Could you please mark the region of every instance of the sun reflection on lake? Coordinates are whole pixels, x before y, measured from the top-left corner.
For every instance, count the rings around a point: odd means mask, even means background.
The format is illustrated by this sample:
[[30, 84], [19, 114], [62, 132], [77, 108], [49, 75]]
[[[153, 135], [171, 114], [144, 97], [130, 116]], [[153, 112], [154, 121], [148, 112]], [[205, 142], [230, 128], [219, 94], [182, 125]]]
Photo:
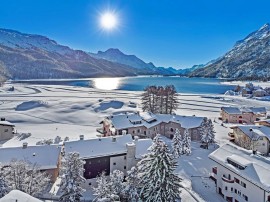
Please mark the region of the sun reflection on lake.
[[93, 80], [93, 84], [94, 88], [95, 88], [103, 90], [114, 90], [119, 88], [120, 82], [120, 78], [97, 78]]

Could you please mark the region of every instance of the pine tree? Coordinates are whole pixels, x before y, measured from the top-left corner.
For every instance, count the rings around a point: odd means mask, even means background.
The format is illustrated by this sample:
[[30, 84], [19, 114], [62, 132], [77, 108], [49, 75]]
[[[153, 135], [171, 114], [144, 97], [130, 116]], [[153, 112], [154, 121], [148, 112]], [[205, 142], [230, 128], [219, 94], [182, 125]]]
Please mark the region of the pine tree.
[[174, 170], [176, 169], [177, 165], [174, 159], [167, 146], [159, 137], [158, 134], [153, 141], [153, 145], [152, 145], [150, 153], [146, 154], [140, 162], [138, 162], [138, 177], [140, 180], [140, 189], [141, 187], [140, 193], [143, 201], [148, 202], [153, 202], [151, 201], [160, 202], [170, 202], [174, 201], [178, 198], [180, 198], [181, 178], [174, 174]]
[[183, 137], [183, 141], [182, 152], [183, 154], [187, 154], [187, 155], [191, 154], [191, 138], [189, 132], [189, 130], [187, 129], [185, 129]]
[[122, 198], [124, 187], [125, 189], [124, 185], [123, 180], [124, 182], [124, 173], [122, 171], [118, 170], [114, 170], [110, 175], [110, 185], [112, 192], [112, 194], [119, 196], [119, 198]]
[[204, 143], [208, 143], [206, 144], [214, 142], [215, 138], [215, 135], [214, 126], [211, 120], [211, 119], [204, 118], [203, 122], [202, 123], [200, 132], [201, 134], [201, 141]]
[[4, 166], [2, 169], [2, 174], [4, 177], [8, 186], [10, 190], [16, 189], [24, 192], [30, 195], [35, 196], [43, 192], [44, 190], [47, 186], [50, 180], [50, 179], [45, 172], [40, 172], [40, 169], [37, 164], [32, 164], [28, 162], [21, 160], [20, 161], [16, 160], [12, 160], [8, 166]]
[[71, 201], [76, 202], [80, 201], [80, 198], [85, 190], [81, 187], [81, 184], [86, 180], [83, 176], [84, 170], [83, 165], [86, 163], [79, 157], [79, 153], [75, 152], [71, 152], [66, 155], [66, 156], [62, 161], [61, 178], [61, 182], [60, 186], [63, 191], [63, 193], [60, 198], [60, 201], [67, 202]]
[[172, 153], [175, 158], [177, 158], [181, 156], [183, 148], [182, 136], [181, 135], [179, 129], [176, 128], [175, 131], [174, 138], [173, 136], [172, 143]]
[[140, 200], [139, 189], [139, 184], [138, 171], [137, 167], [132, 167], [130, 171], [127, 172], [127, 178], [126, 180], [124, 193], [125, 197], [124, 197], [126, 201], [131, 202], [138, 202]]
[[105, 172], [102, 172], [100, 176], [98, 178], [97, 176], [96, 184], [97, 182], [97, 187], [96, 187], [92, 190], [94, 190], [94, 195], [96, 195], [96, 201], [105, 200], [103, 199], [108, 199], [108, 201], [110, 201], [111, 191], [109, 180], [109, 179], [106, 175], [105, 177]]
[[10, 191], [6, 180], [4, 176], [4, 174], [2, 170], [2, 168], [0, 165], [0, 198], [2, 198], [4, 196]]

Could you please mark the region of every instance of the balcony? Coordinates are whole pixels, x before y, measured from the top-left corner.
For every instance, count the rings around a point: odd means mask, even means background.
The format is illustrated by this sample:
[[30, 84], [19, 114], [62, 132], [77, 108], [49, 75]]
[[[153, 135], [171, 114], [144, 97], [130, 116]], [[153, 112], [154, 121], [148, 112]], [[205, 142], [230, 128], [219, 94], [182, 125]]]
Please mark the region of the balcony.
[[228, 178], [224, 175], [223, 174], [222, 180], [225, 182], [230, 183], [234, 183], [234, 179], [230, 179]]

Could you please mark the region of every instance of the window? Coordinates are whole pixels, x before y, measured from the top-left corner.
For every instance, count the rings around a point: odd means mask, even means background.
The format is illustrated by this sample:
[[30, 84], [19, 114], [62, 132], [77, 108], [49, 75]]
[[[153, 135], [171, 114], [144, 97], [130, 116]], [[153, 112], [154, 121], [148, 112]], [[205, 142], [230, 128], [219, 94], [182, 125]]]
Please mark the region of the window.
[[234, 181], [239, 184], [240, 181], [238, 180], [240, 179], [234, 178]]
[[231, 186], [231, 192], [233, 192], [233, 188]]
[[138, 128], [137, 133], [140, 133], [140, 129], [139, 130]]
[[91, 186], [91, 182], [90, 181], [89, 186]]
[[225, 189], [227, 192], [228, 189], [226, 185]]
[[8, 132], [8, 129], [5, 129], [4, 132]]
[[262, 143], [262, 146], [265, 146], [265, 143]]
[[174, 129], [172, 128], [169, 130], [172, 132], [174, 132]]
[[243, 194], [244, 199], [247, 201], [248, 201], [248, 197], [247, 196]]
[[134, 129], [132, 133], [134, 134], [135, 133]]
[[235, 189], [235, 193], [237, 193], [237, 189]]
[[113, 164], [114, 165], [116, 165], [115, 161]]
[[126, 160], [126, 156], [124, 156], [124, 160]]
[[126, 166], [124, 166], [124, 169], [126, 169]]
[[245, 189], [246, 188], [246, 184], [245, 183], [241, 181], [241, 187], [242, 185]]

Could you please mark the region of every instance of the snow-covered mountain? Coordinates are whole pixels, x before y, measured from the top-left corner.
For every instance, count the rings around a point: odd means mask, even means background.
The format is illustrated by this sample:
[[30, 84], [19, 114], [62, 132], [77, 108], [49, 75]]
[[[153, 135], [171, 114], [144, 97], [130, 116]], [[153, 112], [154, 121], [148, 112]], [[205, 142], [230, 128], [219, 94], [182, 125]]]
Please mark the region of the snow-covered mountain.
[[204, 68], [198, 69], [190, 73], [190, 76], [215, 77], [225, 78], [246, 79], [258, 79], [263, 80], [270, 79], [270, 24], [266, 24], [258, 30], [250, 34], [242, 40], [238, 41], [232, 49], [223, 56], [219, 58], [215, 61], [205, 66]]
[[61, 45], [54, 41], [44, 36], [20, 33], [21, 32], [5, 29], [0, 29], [0, 79], [3, 77], [15, 79], [27, 79], [50, 78], [76, 78], [83, 77], [106, 76], [126, 76], [137, 75], [138, 73], [136, 69], [129, 66], [101, 59], [94, 58], [84, 51], [78, 50], [74, 50], [66, 46]]
[[151, 62], [147, 63], [142, 60], [136, 56], [134, 55], [129, 55], [125, 54], [118, 49], [114, 48], [111, 48], [107, 50], [103, 52], [104, 51], [98, 51], [98, 53], [88, 53], [92, 56], [96, 58], [109, 60], [110, 61], [115, 62], [133, 67], [137, 69], [141, 74], [152, 74], [171, 75], [178, 74], [178, 71], [172, 67], [168, 68], [161, 67], [157, 67]]

